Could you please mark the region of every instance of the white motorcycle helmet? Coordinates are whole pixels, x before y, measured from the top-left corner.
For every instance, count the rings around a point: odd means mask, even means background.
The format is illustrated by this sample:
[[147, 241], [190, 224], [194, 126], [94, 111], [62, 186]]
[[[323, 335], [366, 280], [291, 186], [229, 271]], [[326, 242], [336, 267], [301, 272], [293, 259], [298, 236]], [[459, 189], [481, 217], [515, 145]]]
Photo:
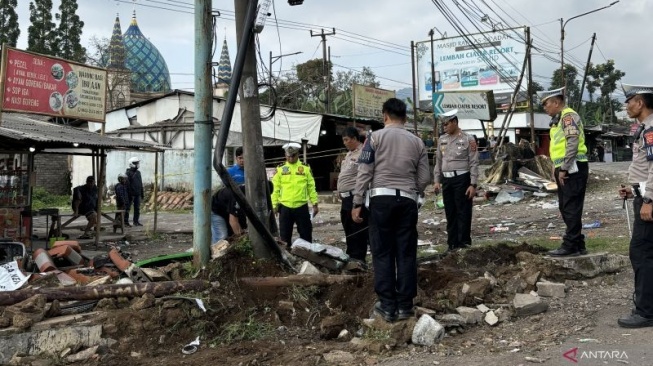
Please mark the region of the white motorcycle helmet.
[[126, 174], [122, 173], [121, 172], [118, 176], [118, 181], [120, 182], [122, 180], [126, 181], [128, 177], [127, 176]]
[[130, 168], [134, 168], [137, 167], [140, 161], [139, 158], [135, 157], [133, 157], [129, 159], [129, 166]]

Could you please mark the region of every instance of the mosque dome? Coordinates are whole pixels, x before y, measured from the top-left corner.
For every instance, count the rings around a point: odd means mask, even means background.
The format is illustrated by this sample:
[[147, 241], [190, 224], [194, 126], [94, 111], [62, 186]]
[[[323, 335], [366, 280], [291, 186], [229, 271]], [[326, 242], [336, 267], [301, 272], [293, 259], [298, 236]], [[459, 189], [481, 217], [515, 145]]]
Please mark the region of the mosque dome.
[[124, 45], [126, 53], [125, 61], [125, 65], [131, 72], [131, 88], [133, 92], [142, 93], [165, 93], [171, 91], [171, 85], [170, 74], [165, 60], [155, 46], [143, 35], [138, 26], [135, 11], [129, 27], [123, 36]]

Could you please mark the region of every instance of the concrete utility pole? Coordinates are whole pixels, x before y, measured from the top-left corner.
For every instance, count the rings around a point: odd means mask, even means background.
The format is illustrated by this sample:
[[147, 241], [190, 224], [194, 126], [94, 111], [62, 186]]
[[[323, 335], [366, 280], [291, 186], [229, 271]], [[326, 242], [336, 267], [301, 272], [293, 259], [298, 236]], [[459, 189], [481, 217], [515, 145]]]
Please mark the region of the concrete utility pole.
[[[259, 220], [269, 228], [269, 210], [267, 202], [267, 180], [264, 162], [263, 142], [261, 124], [257, 74], [256, 61], [256, 54], [254, 37], [249, 37], [249, 42], [246, 46], [246, 55], [243, 67], [242, 78], [239, 89], [243, 143], [243, 151], [245, 162], [245, 174], [246, 196]], [[247, 15], [248, 1], [234, 0], [237, 36], [239, 44], [243, 38], [243, 32], [249, 28], [245, 27]], [[254, 253], [257, 258], [270, 258], [272, 254], [266, 245], [262, 235], [257, 230], [250, 230], [248, 233]]]
[[211, 233], [210, 229], [211, 221], [211, 160], [213, 128], [212, 109], [211, 66], [212, 23], [211, 12], [211, 0], [195, 0], [195, 78], [194, 87], [195, 93], [194, 106], [195, 110], [194, 115], [194, 194], [193, 217], [193, 233], [194, 263], [197, 268], [208, 264], [210, 257]]
[[330, 65], [327, 60], [327, 55], [326, 36], [335, 35], [336, 33], [335, 28], [332, 28], [332, 33], [325, 33], [323, 28], [320, 33], [315, 33], [315, 35], [311, 29], [310, 33], [312, 38], [318, 36], [322, 38], [323, 54], [323, 74], [324, 80], [326, 87], [326, 92], [325, 94], [326, 98], [325, 105], [325, 109], [326, 113], [330, 113], [329, 98], [329, 90], [330, 78], [329, 67]]
[[576, 110], [579, 114], [582, 104], [582, 98], [584, 91], [587, 76], [591, 62], [592, 53], [596, 38], [596, 33], [593, 33], [590, 50], [589, 52], [587, 61], [583, 77], [579, 95], [578, 102], [576, 106]]
[[[529, 104], [530, 127], [531, 143], [534, 148], [535, 138], [534, 115], [534, 111], [532, 91], [532, 47], [527, 47], [529, 51], [528, 55], [528, 67], [527, 96]], [[532, 40], [531, 38], [530, 27], [526, 27], [526, 38], [529, 45], [531, 45]]]

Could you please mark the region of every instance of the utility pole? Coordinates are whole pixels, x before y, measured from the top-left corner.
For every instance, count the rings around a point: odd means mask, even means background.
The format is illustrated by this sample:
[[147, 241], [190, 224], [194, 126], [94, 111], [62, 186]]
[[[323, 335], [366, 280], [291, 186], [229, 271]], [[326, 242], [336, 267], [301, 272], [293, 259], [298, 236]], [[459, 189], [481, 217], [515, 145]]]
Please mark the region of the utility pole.
[[324, 33], [324, 29], [321, 29], [321, 33], [315, 33], [315, 35], [311, 29], [310, 33], [312, 38], [318, 36], [322, 38], [323, 58], [323, 74], [325, 85], [327, 85], [326, 93], [325, 110], [327, 114], [330, 111], [329, 106], [329, 92], [328, 88], [330, 76], [329, 75], [330, 73], [328, 72], [330, 64], [327, 64], [327, 55], [326, 36], [335, 35], [336, 33], [335, 28], [332, 28], [332, 32], [328, 33]]
[[591, 62], [591, 58], [596, 38], [596, 33], [593, 33], [590, 50], [589, 52], [587, 61], [584, 73], [580, 90], [579, 98], [578, 103], [576, 107], [576, 110], [579, 114], [582, 104], [582, 94], [583, 96], [587, 76]]
[[[433, 105], [433, 96], [436, 91], [435, 71], [434, 64], [434, 30], [435, 29], [431, 28], [428, 34], [430, 36], [431, 70], [431, 104]], [[433, 137], [436, 147], [439, 139], [439, 133], [438, 118], [435, 114], [435, 106], [433, 106], [434, 127]]]
[[[326, 105], [329, 106], [331, 105], [330, 95], [331, 81], [330, 73], [328, 73], [327, 78], [326, 100]], [[327, 64], [331, 66], [331, 58], [330, 45], [328, 48]], [[330, 111], [327, 107], [327, 113], [331, 112]]]
[[[245, 162], [245, 182], [247, 199], [250, 203], [256, 216], [269, 228], [269, 210], [267, 202], [267, 179], [265, 171], [260, 111], [256, 62], [256, 53], [254, 37], [249, 37], [249, 42], [246, 46], [246, 52], [239, 91], [241, 115], [243, 146], [243, 151]], [[237, 37], [239, 44], [243, 38], [243, 31], [250, 31], [246, 26], [248, 1], [234, 0]], [[252, 230], [248, 233], [254, 253], [257, 258], [268, 258], [272, 255], [265, 243], [263, 236], [256, 230]]]
[[194, 162], [194, 181], [193, 230], [194, 263], [197, 268], [207, 265], [210, 258], [211, 232], [210, 228], [211, 222], [211, 159], [213, 128], [212, 105], [211, 70], [212, 19], [211, 14], [211, 0], [195, 0], [195, 60], [194, 64], [195, 72], [194, 88], [195, 92], [194, 103], [194, 147], [195, 151]]
[[417, 114], [418, 104], [417, 98], [416, 79], [415, 54], [415, 48], [414, 41], [411, 41], [411, 60], [412, 82], [412, 86], [413, 108], [413, 114], [415, 134], [419, 137], [420, 136], [417, 130], [417, 120], [418, 112]]
[[[532, 47], [527, 47], [528, 51], [528, 74], [527, 89], [528, 93], [527, 97], [529, 102], [530, 128], [531, 140], [531, 144], [535, 144], [535, 138], [534, 115], [534, 110], [532, 93]], [[530, 46], [532, 41], [530, 31], [530, 27], [526, 27], [526, 40]]]

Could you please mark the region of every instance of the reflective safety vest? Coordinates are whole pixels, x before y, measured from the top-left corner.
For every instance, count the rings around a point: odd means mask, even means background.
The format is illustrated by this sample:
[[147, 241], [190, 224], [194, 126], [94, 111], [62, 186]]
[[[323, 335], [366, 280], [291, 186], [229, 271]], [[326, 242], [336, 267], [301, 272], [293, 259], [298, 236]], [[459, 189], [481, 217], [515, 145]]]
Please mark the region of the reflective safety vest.
[[276, 173], [272, 179], [273, 187], [271, 198], [273, 208], [280, 204], [290, 208], [297, 208], [306, 204], [309, 202], [314, 205], [318, 203], [318, 196], [316, 191], [315, 182], [310, 167], [299, 162], [292, 164], [287, 162], [277, 167]]
[[576, 158], [577, 161], [582, 162], [588, 162], [585, 140], [584, 129], [579, 115], [572, 109], [566, 106], [561, 112], [561, 117], [557, 124], [550, 128], [550, 157], [556, 168], [560, 167], [563, 164], [566, 153], [567, 140], [565, 134], [565, 129], [569, 129], [572, 130], [577, 129], [579, 143]]

